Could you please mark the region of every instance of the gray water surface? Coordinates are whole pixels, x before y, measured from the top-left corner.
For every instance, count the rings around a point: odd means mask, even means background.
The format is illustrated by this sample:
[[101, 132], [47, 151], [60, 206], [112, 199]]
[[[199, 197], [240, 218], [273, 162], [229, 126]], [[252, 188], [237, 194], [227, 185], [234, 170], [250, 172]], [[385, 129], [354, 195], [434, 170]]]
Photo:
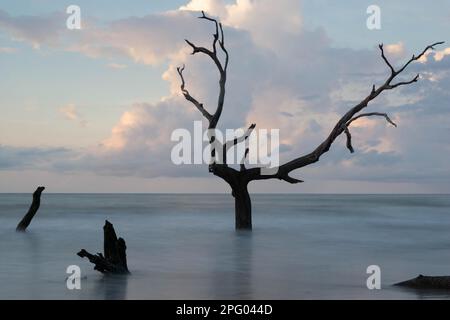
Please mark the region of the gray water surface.
[[[450, 292], [409, 290], [393, 287], [393, 283], [414, 277], [421, 273], [431, 275], [450, 275], [450, 195], [253, 195], [253, 209], [254, 231], [250, 232], [234, 232], [234, 204], [231, 195], [94, 194], [44, 194], [40, 210], [25, 234], [15, 232], [15, 227], [26, 211], [31, 201], [31, 194], [0, 194], [0, 299], [405, 299], [450, 298]], [[119, 236], [124, 237], [127, 243], [128, 264], [132, 275], [128, 277], [105, 277], [93, 270], [93, 266], [85, 259], [79, 258], [76, 254], [82, 247], [93, 253], [102, 252], [103, 240], [102, 227], [106, 218], [113, 223]], [[67, 290], [66, 285], [66, 268], [70, 265], [79, 265], [82, 271], [81, 290]], [[366, 286], [366, 268], [370, 265], [380, 265], [382, 290], [368, 290]]]

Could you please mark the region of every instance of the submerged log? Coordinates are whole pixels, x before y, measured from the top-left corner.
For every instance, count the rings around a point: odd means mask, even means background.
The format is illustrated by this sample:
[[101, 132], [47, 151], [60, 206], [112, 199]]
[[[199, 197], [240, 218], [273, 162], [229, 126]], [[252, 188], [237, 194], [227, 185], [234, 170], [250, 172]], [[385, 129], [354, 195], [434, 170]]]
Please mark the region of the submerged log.
[[46, 187], [40, 186], [34, 191], [33, 196], [33, 200], [31, 205], [27, 213], [19, 223], [16, 228], [16, 231], [22, 232], [26, 231], [27, 226], [28, 227], [39, 208], [40, 206], [40, 198], [42, 193], [45, 188]]
[[394, 284], [395, 286], [399, 286], [417, 289], [445, 289], [450, 290], [450, 276], [429, 276], [419, 275], [418, 277], [402, 282]]
[[108, 221], [106, 220], [103, 228], [104, 234], [104, 254], [100, 253], [94, 255], [83, 249], [76, 254], [82, 258], [87, 257], [91, 263], [95, 264], [94, 270], [107, 274], [128, 274], [130, 273], [127, 266], [126, 251], [126, 244], [124, 238], [117, 238], [113, 225]]

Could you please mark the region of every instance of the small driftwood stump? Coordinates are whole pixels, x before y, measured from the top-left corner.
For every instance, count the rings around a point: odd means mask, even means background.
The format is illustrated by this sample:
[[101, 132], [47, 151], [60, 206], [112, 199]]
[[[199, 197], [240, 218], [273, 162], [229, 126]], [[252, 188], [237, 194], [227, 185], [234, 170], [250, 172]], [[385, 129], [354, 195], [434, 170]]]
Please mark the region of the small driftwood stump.
[[33, 194], [33, 200], [31, 205], [27, 213], [19, 223], [16, 228], [16, 231], [20, 232], [24, 232], [31, 222], [33, 218], [37, 212], [40, 206], [40, 199], [41, 195], [45, 188], [46, 187], [40, 186], [39, 186]]
[[417, 289], [445, 289], [450, 290], [450, 276], [429, 276], [419, 275], [418, 277], [402, 282], [395, 284], [395, 286], [399, 286], [412, 288]]
[[104, 256], [101, 252], [94, 255], [83, 249], [76, 254], [82, 258], [87, 257], [91, 263], [95, 264], [94, 270], [98, 271], [105, 274], [128, 274], [130, 273], [127, 266], [126, 251], [126, 244], [124, 238], [117, 238], [113, 225], [108, 221], [106, 220], [103, 228], [104, 234]]

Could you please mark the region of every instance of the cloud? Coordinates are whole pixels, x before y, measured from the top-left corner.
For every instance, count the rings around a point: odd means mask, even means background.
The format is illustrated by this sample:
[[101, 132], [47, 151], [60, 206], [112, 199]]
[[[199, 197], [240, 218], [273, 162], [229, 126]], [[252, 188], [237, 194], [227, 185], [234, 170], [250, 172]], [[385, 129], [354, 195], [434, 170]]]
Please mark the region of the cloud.
[[164, 13], [147, 15], [142, 17], [131, 17], [114, 21], [102, 25], [93, 23], [89, 23], [79, 32], [73, 35], [70, 42], [67, 43], [66, 50], [73, 52], [79, 52], [93, 58], [105, 58], [113, 59], [119, 57], [131, 58], [133, 62], [151, 65], [157, 65], [166, 62], [184, 46], [183, 40], [190, 34], [201, 34], [203, 30], [197, 25], [188, 23], [188, 21], [192, 21], [195, 15], [189, 12], [166, 12]]
[[67, 161], [74, 154], [70, 149], [63, 148], [23, 147], [4, 146], [0, 145], [0, 170], [23, 169], [30, 169], [55, 170], [55, 164], [59, 161]]
[[[357, 50], [335, 47], [323, 29], [305, 29], [298, 1], [283, 0], [279, 2], [239, 0], [232, 3], [216, 0], [201, 1], [193, 0], [178, 10], [118, 20], [103, 24], [90, 23], [67, 44], [54, 35], [45, 38], [41, 33], [33, 33], [12, 17], [8, 18], [10, 32], [32, 43], [52, 45], [92, 57], [112, 60], [117, 57], [128, 58], [130, 62], [153, 65], [167, 63], [167, 68], [162, 76], [171, 89], [169, 95], [154, 103], [136, 102], [126, 110], [108, 138], [80, 155], [54, 164], [60, 170], [88, 170], [107, 175], [150, 177], [169, 176], [208, 176], [206, 166], [175, 166], [170, 160], [171, 147], [175, 144], [169, 138], [175, 128], [192, 129], [193, 120], [201, 120], [201, 114], [180, 95], [180, 80], [176, 71], [177, 66], [186, 65], [185, 77], [188, 90], [203, 103], [208, 110], [213, 111], [217, 102], [218, 84], [217, 71], [207, 56], [191, 55], [191, 50], [184, 42], [185, 37], [199, 45], [210, 46], [214, 29], [210, 22], [196, 19], [199, 13], [190, 10], [204, 9], [222, 20], [230, 59], [225, 107], [219, 126], [223, 129], [244, 127], [250, 123], [256, 123], [258, 128], [279, 128], [283, 162], [309, 152], [326, 138], [340, 116], [369, 93], [373, 84], [378, 85], [384, 81], [389, 71], [380, 57], [378, 48]], [[445, 48], [429, 54], [421, 64], [412, 64], [406, 78], [419, 71], [423, 76], [420, 82], [410, 87], [384, 93], [369, 105], [368, 111], [388, 112], [400, 128], [394, 128], [381, 119], [362, 120], [352, 126], [356, 154], [350, 155], [345, 147], [345, 137], [340, 137], [320, 162], [297, 173], [307, 179], [337, 179], [391, 181], [409, 181], [416, 179], [435, 181], [450, 178], [447, 162], [450, 152], [446, 140], [450, 129], [449, 117], [441, 116], [449, 112], [450, 61], [449, 52]], [[407, 55], [408, 49], [404, 41], [384, 46], [391, 59], [398, 65]], [[80, 117], [72, 104], [60, 110], [70, 120], [79, 121]]]
[[392, 44], [389, 44], [384, 47], [387, 53], [391, 55], [391, 56], [395, 58], [404, 57], [405, 55], [405, 48], [404, 43], [400, 41], [400, 42]]
[[445, 56], [450, 55], [450, 47], [449, 47], [442, 50], [436, 51], [436, 52], [434, 56], [435, 61], [441, 61]]
[[[372, 84], [383, 81], [387, 72], [377, 50], [355, 50], [331, 47], [327, 37], [322, 30], [301, 30], [288, 34], [287, 42], [296, 46], [280, 53], [279, 48], [258, 43], [251, 28], [235, 27], [225, 24], [226, 43], [232, 58], [228, 75], [226, 105], [220, 124], [222, 128], [236, 128], [255, 122], [258, 128], [280, 128], [283, 162], [310, 151], [326, 137], [338, 118], [354, 104], [366, 96]], [[168, 141], [171, 131], [176, 128], [191, 128], [193, 120], [202, 118], [196, 109], [182, 98], [179, 92], [179, 80], [175, 67], [186, 63], [186, 79], [189, 90], [204, 103], [207, 108], [214, 109], [217, 92], [217, 73], [205, 56], [191, 56], [189, 51], [175, 45], [169, 59], [169, 66], [163, 77], [171, 86], [171, 94], [158, 103], [135, 105], [125, 113], [110, 137], [103, 145], [113, 159], [121, 159], [126, 154], [128, 161], [121, 161], [121, 172], [131, 174], [136, 172], [151, 177], [174, 174], [178, 176], [203, 175], [202, 171], [185, 167], [180, 170], [174, 170], [167, 157], [170, 153], [171, 145]], [[387, 165], [397, 165], [409, 150], [396, 149], [391, 134], [393, 133], [383, 120], [377, 119], [355, 124], [355, 147], [359, 152], [350, 159], [343, 140], [338, 141], [333, 148], [334, 154], [327, 155], [323, 165], [353, 168], [344, 170], [348, 179], [372, 176], [363, 172], [370, 164], [375, 167], [379, 179], [386, 177], [392, 178], [393, 174], [385, 169]], [[196, 32], [188, 38], [207, 46], [212, 26], [192, 18], [187, 24], [200, 24], [206, 31], [203, 39]], [[402, 42], [387, 47], [393, 58], [400, 58], [406, 50]], [[388, 106], [405, 105], [400, 100], [388, 94], [377, 101], [377, 106], [387, 102]], [[225, 6], [218, 5], [215, 10], [230, 10]], [[318, 177], [326, 177], [325, 173], [314, 170]], [[352, 70], [365, 70], [365, 74], [356, 74]], [[158, 32], [176, 32], [176, 30], [166, 29]], [[391, 116], [397, 120], [395, 110]], [[296, 60], [295, 68], [290, 62]], [[330, 70], [335, 70], [331, 78]]]
[[280, 44], [287, 46], [291, 45], [285, 39], [301, 33], [302, 25], [302, 18], [300, 12], [300, 1], [280, 0], [273, 6], [273, 1], [267, 0], [253, 1], [255, 0], [238, 0], [233, 3], [227, 3], [224, 1], [217, 1], [211, 0], [205, 1], [193, 0], [179, 9], [183, 10], [198, 11], [204, 10], [212, 15], [220, 17], [222, 22], [227, 25], [236, 29], [248, 31], [251, 34], [252, 38], [259, 46], [273, 48]]
[[0, 47], [0, 54], [3, 53], [9, 54], [16, 53], [18, 51], [17, 48], [7, 47]]
[[113, 63], [109, 63], [107, 66], [112, 69], [123, 69], [127, 68], [127, 65], [123, 64]]
[[44, 16], [20, 16], [14, 17], [2, 10], [0, 10], [0, 28], [9, 33], [14, 40], [21, 41], [25, 41], [31, 43], [34, 48], [37, 49], [42, 45], [56, 45], [60, 40], [61, 35], [65, 30], [64, 25], [66, 17], [63, 13], [54, 13]]
[[445, 48], [440, 50], [431, 50], [427, 52], [424, 56], [419, 59], [419, 62], [424, 63], [425, 63], [428, 61], [428, 57], [431, 55], [433, 57], [434, 61], [442, 61], [445, 56], [450, 55], [450, 47]]
[[87, 125], [87, 121], [80, 115], [75, 104], [68, 104], [64, 106], [60, 108], [59, 107], [59, 112], [63, 115], [65, 119], [76, 122], [82, 127], [84, 127]]

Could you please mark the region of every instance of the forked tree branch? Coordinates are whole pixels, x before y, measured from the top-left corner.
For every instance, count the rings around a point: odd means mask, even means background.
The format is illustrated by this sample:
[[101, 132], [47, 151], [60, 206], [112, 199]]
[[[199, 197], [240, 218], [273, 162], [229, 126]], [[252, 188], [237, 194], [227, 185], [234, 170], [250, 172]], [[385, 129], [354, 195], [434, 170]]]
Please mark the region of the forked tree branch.
[[[179, 74], [182, 82], [181, 89], [186, 99], [194, 104], [202, 113], [209, 122], [209, 129], [214, 129], [216, 127], [221, 115], [223, 108], [225, 97], [226, 74], [229, 60], [229, 56], [225, 46], [223, 29], [222, 24], [215, 19], [208, 17], [202, 10], [202, 15], [198, 18], [212, 21], [215, 25], [215, 32], [213, 35], [214, 40], [212, 45], [213, 49], [212, 51], [204, 47], [197, 46], [188, 40], [185, 40], [188, 45], [193, 49], [192, 54], [202, 53], [210, 57], [215, 64], [219, 72], [220, 77], [219, 80], [219, 93], [218, 100], [215, 112], [211, 114], [204, 109], [202, 104], [201, 104], [190, 95], [185, 88], [185, 81], [182, 73], [185, 67], [177, 68]], [[219, 60], [217, 49], [217, 42], [225, 55], [225, 62], [223, 63]]]
[[216, 45], [219, 39], [219, 25], [217, 21], [217, 20], [210, 18], [205, 15], [204, 11], [202, 11], [202, 16], [198, 18], [201, 19], [203, 19], [214, 22], [215, 24], [215, 32], [213, 35], [214, 39], [213, 44], [213, 52], [216, 53], [217, 51]]
[[354, 153], [354, 149], [352, 145], [352, 136], [347, 126], [344, 130], [344, 132], [346, 135], [347, 141], [346, 145], [350, 152], [353, 153]]

